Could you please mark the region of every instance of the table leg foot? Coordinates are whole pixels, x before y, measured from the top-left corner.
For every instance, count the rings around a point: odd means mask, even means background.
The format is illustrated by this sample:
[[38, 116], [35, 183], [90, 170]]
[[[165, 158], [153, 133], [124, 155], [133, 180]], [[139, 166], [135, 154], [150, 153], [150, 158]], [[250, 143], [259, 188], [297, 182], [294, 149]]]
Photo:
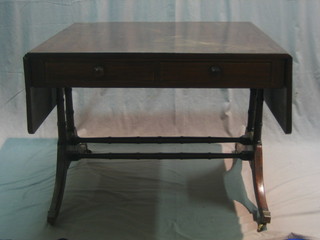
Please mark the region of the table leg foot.
[[259, 144], [255, 147], [254, 159], [253, 159], [251, 167], [252, 167], [253, 179], [255, 193], [259, 215], [257, 221], [258, 219], [258, 231], [263, 231], [261, 230], [265, 229], [267, 223], [270, 223], [271, 219], [271, 215], [267, 205], [265, 190], [263, 176], [263, 161], [262, 150], [262, 146], [263, 145]]
[[263, 232], [262, 231], [266, 230], [266, 224], [261, 224], [263, 223], [259, 224], [258, 225], [257, 231], [259, 232]]
[[47, 222], [52, 225], [55, 223], [56, 219], [58, 216], [60, 210], [63, 197], [66, 180], [67, 171], [70, 164], [70, 162], [67, 158], [64, 150], [58, 148], [64, 148], [59, 146], [58, 147], [57, 165], [56, 172], [56, 177], [54, 191], [50, 208], [49, 209], [47, 218]]

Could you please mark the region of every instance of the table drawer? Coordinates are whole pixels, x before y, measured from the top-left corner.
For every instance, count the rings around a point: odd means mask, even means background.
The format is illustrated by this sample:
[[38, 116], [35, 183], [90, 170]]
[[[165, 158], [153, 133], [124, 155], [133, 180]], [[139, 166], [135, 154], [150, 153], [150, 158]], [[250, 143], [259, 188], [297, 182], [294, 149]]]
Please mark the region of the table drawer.
[[166, 61], [162, 60], [156, 61], [131, 61], [106, 59], [102, 60], [88, 59], [79, 60], [75, 59], [69, 59], [61, 61], [55, 59], [51, 60], [49, 59], [43, 62], [43, 76], [36, 77], [34, 84], [38, 86], [65, 87], [65, 86], [78, 87], [136, 87], [195, 88], [281, 88], [284, 84], [283, 61], [229, 61], [225, 60], [219, 61]]
[[160, 79], [161, 84], [166, 85], [170, 85], [178, 87], [180, 86], [205, 87], [241, 87], [258, 88], [276, 86], [275, 80], [272, 76], [272, 62], [267, 62], [212, 62], [161, 62]]
[[75, 87], [91, 86], [99, 85], [106, 86], [120, 86], [129, 84], [139, 86], [142, 84], [152, 83], [155, 79], [154, 74], [154, 64], [149, 62], [128, 62], [124, 61], [114, 62], [103, 62], [73, 61], [53, 62], [49, 61], [45, 63], [45, 81], [50, 84], [53, 84], [58, 86], [63, 85], [71, 85]]

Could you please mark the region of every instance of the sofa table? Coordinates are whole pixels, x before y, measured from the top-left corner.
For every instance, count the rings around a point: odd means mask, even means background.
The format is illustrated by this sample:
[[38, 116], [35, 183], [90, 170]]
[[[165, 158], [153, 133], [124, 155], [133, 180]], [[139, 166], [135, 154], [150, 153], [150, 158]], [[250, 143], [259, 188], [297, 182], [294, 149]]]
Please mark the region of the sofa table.
[[[53, 224], [57, 218], [62, 201], [68, 168], [71, 162], [84, 158], [119, 159], [196, 159], [237, 158], [251, 162], [255, 193], [258, 210], [258, 230], [262, 230], [271, 219], [267, 204], [263, 180], [263, 168], [261, 134], [263, 115], [263, 106], [264, 100], [285, 133], [291, 133], [292, 119], [292, 57], [254, 25], [247, 22], [114, 22], [102, 23], [76, 23], [65, 29], [26, 54], [24, 58], [28, 130], [32, 134], [36, 131], [53, 109], [57, 105], [58, 131], [58, 142], [56, 180], [51, 206], [48, 213], [48, 222]], [[214, 137], [121, 137], [89, 138], [79, 137], [75, 128], [72, 95], [73, 87], [82, 88], [243, 88], [250, 89], [250, 95], [247, 126], [244, 135], [236, 138]], [[236, 151], [229, 153], [95, 153], [89, 150], [87, 143], [225, 143], [236, 142]]]

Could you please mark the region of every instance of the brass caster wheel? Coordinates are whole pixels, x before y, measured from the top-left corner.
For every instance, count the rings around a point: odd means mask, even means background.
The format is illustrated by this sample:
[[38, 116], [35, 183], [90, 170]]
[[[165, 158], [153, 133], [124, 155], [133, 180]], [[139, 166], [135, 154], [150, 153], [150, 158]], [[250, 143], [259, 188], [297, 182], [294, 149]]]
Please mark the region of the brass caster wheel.
[[262, 232], [262, 231], [266, 230], [266, 225], [268, 224], [264, 223], [260, 223], [262, 224], [258, 224], [257, 232], [258, 230], [258, 232]]

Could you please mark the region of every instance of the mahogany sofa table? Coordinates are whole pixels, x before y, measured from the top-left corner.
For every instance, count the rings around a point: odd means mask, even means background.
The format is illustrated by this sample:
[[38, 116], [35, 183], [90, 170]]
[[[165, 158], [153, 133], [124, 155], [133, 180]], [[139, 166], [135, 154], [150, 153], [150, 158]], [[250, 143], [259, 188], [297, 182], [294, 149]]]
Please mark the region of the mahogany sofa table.
[[[35, 132], [56, 105], [58, 113], [58, 146], [56, 180], [52, 202], [48, 215], [48, 222], [53, 224], [58, 216], [63, 196], [67, 172], [70, 162], [85, 158], [126, 159], [194, 159], [237, 158], [251, 162], [257, 205], [259, 212], [258, 222], [260, 231], [271, 219], [266, 200], [262, 169], [262, 150], [261, 135], [263, 112], [263, 102], [265, 101], [285, 133], [291, 133], [292, 77], [292, 57], [252, 23], [242, 22], [236, 23], [228, 22], [111, 22], [109, 23], [75, 23], [26, 54], [24, 58], [28, 128], [29, 134]], [[213, 137], [126, 137], [82, 138], [78, 136], [74, 123], [72, 93], [73, 87], [91, 88], [250, 88], [250, 96], [247, 127], [243, 136], [235, 138]], [[236, 143], [236, 151], [231, 153], [95, 153], [88, 150], [87, 143], [219, 143], [232, 142]]]

